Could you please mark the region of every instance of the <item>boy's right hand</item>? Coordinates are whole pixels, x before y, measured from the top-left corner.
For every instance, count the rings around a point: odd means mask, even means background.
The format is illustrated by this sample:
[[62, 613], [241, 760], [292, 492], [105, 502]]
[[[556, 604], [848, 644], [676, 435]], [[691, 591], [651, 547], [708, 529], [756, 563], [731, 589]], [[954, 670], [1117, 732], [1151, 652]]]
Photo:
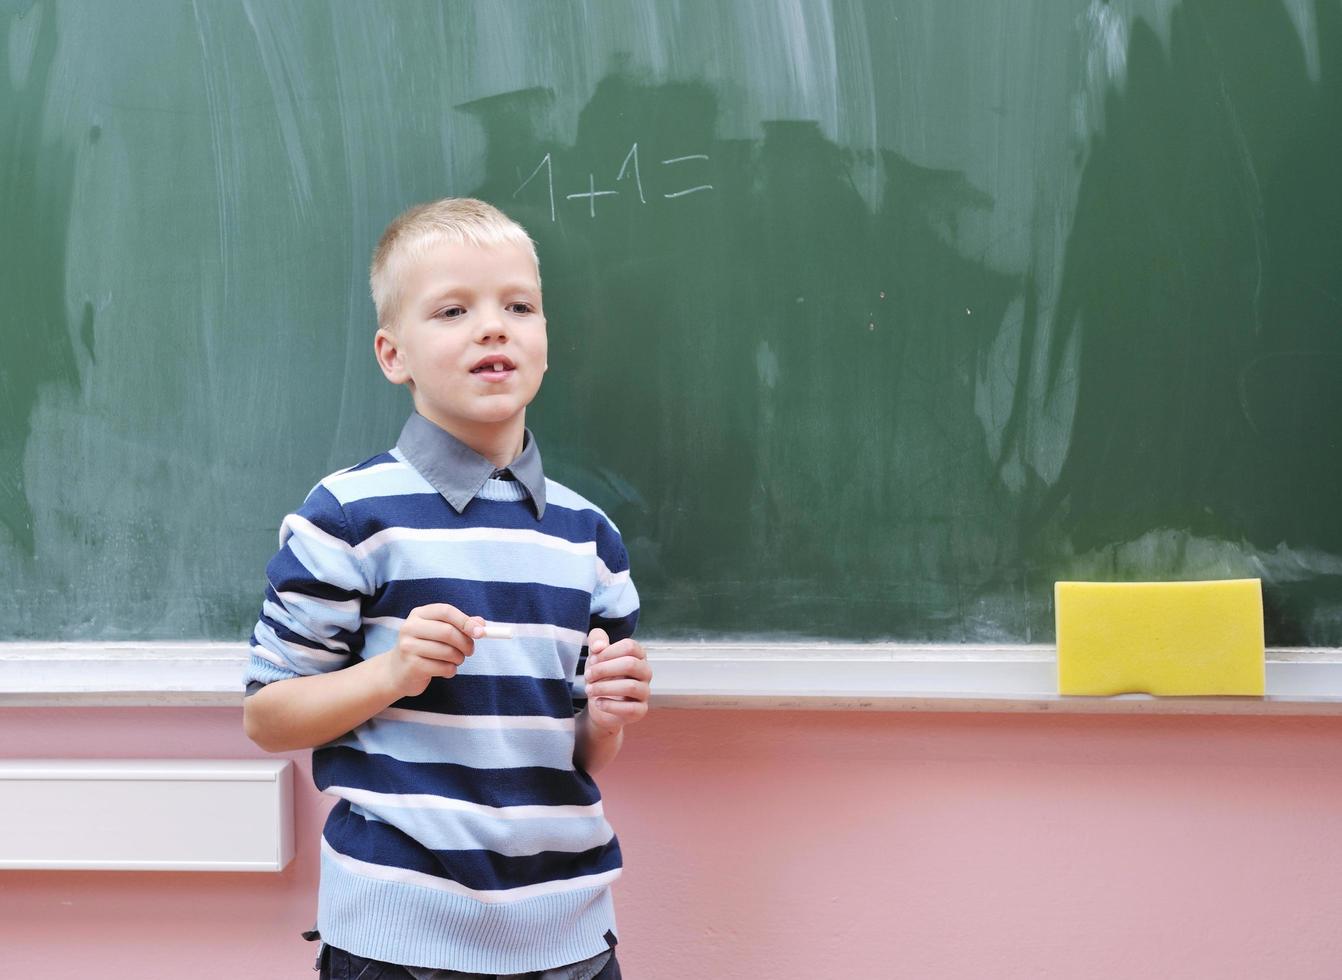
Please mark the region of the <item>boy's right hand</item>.
[[421, 695], [433, 677], [453, 677], [464, 660], [473, 653], [475, 640], [484, 634], [485, 621], [479, 617], [468, 616], [452, 605], [440, 603], [422, 606], [413, 610], [404, 622], [394, 648], [378, 660], [385, 659], [390, 685], [398, 698]]

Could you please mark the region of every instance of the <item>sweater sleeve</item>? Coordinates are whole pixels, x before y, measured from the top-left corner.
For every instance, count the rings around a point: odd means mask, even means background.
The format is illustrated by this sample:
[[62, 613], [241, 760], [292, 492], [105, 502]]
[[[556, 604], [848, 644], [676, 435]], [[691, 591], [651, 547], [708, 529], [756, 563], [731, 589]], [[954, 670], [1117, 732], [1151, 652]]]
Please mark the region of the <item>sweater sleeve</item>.
[[[597, 530], [596, 583], [592, 595], [588, 630], [600, 628], [606, 631], [612, 644], [632, 636], [636, 629], [639, 616], [639, 596], [630, 575], [630, 565], [628, 555], [618, 530], [604, 519]], [[575, 713], [585, 707], [586, 699], [582, 679], [588, 651], [585, 644], [580, 655], [577, 671], [577, 681], [572, 688]]]
[[357, 661], [363, 645], [362, 602], [373, 590], [338, 499], [322, 485], [316, 486], [298, 511], [285, 517], [279, 532], [279, 550], [267, 564], [265, 598], [250, 641], [251, 652], [245, 676], [248, 693], [274, 681], [337, 670]]

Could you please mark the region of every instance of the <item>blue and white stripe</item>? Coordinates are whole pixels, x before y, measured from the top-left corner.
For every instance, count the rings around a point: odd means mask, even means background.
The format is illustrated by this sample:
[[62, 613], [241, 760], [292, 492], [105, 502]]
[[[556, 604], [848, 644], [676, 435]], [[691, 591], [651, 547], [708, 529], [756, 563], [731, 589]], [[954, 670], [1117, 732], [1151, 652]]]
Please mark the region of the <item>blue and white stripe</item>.
[[[620, 872], [619, 843], [606, 820], [594, 782], [574, 766], [575, 712], [585, 702], [580, 672], [588, 631], [602, 625], [615, 641], [633, 633], [639, 604], [618, 530], [598, 508], [561, 485], [547, 480], [545, 514], [539, 518], [514, 484], [492, 479], [460, 514], [394, 450], [323, 480], [280, 528], [280, 549], [266, 570], [269, 586], [253, 636], [248, 680], [263, 683], [338, 669], [392, 651], [406, 617], [419, 606], [442, 601], [513, 629], [513, 640], [481, 640], [454, 678], [435, 678], [423, 694], [397, 702], [313, 754], [313, 773], [320, 790], [339, 799], [324, 829], [320, 928], [327, 939], [391, 962], [423, 963], [425, 939], [413, 924], [444, 917], [456, 924], [433, 954], [442, 967], [485, 972], [519, 972], [533, 968], [498, 948], [500, 930], [526, 939], [526, 962], [561, 963], [576, 922], [595, 931], [578, 941], [587, 957], [600, 950], [604, 932], [614, 927], [607, 890]], [[370, 933], [358, 902], [382, 902], [386, 927]]]

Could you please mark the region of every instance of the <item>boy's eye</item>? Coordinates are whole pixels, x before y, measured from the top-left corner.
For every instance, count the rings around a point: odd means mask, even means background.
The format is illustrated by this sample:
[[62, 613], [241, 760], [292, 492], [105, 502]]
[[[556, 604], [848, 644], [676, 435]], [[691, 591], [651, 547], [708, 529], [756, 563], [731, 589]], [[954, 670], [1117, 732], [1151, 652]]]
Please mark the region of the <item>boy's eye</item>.
[[439, 311], [435, 316], [436, 318], [449, 319], [457, 318], [465, 313], [465, 309], [459, 306], [452, 306]]
[[512, 313], [523, 314], [534, 312], [533, 308], [529, 303], [523, 302], [516, 302], [509, 305], [508, 308]]

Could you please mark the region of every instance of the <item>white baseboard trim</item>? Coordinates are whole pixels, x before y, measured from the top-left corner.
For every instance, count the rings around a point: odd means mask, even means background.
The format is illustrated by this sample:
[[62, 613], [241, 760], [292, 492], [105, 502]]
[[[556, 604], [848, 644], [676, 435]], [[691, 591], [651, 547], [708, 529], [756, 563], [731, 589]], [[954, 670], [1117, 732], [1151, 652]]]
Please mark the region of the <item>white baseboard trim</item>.
[[[1342, 648], [1272, 648], [1267, 651], [1267, 695], [1262, 698], [1155, 698], [1145, 695], [1098, 698], [1057, 696], [1055, 648], [1042, 645], [941, 645], [798, 642], [644, 642], [654, 669], [654, 707], [860, 710], [1200, 714], [1342, 714]], [[0, 642], [0, 706], [236, 706], [241, 702], [242, 673], [248, 654], [246, 644], [191, 642], [119, 643], [46, 643]]]

